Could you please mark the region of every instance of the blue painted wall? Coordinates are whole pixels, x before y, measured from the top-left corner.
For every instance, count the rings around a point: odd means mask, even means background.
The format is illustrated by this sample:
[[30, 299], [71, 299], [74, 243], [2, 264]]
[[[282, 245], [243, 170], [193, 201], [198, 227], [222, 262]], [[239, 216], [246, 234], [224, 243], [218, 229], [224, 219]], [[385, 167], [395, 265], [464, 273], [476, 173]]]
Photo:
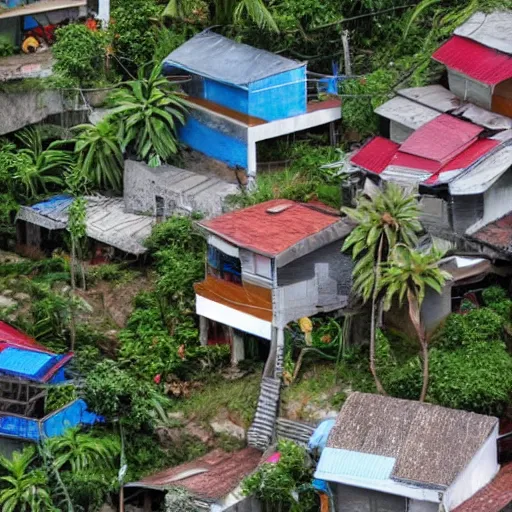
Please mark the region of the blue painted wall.
[[249, 89], [249, 115], [271, 121], [290, 117], [306, 113], [307, 107], [306, 78], [306, 66], [299, 68], [263, 79], [250, 84]]
[[203, 88], [204, 99], [214, 102], [231, 109], [248, 115], [248, 107], [249, 103], [248, 98], [249, 94], [247, 90], [208, 79], [204, 79], [204, 90]]
[[179, 128], [178, 132], [180, 140], [191, 148], [203, 153], [208, 156], [219, 160], [233, 167], [237, 165], [243, 168], [247, 168], [247, 145], [244, 141], [237, 139], [209, 126], [189, 115], [185, 125]]

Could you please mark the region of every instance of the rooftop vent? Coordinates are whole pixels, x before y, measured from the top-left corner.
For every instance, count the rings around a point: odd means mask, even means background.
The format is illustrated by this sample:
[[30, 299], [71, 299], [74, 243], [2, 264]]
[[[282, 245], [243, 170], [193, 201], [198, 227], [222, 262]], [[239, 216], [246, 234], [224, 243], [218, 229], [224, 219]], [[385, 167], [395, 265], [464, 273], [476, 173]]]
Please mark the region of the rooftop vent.
[[278, 214], [290, 208], [294, 204], [288, 203], [284, 204], [281, 204], [267, 209], [266, 212], [270, 214]]

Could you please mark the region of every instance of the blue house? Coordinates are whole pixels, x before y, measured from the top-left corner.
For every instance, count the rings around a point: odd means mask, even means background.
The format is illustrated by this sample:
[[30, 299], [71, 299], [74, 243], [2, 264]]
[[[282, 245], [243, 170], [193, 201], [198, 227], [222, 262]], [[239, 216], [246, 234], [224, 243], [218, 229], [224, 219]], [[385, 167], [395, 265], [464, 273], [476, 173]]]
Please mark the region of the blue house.
[[210, 31], [204, 31], [191, 39], [171, 53], [164, 61], [164, 74], [170, 77], [183, 78], [182, 87], [187, 96], [189, 114], [186, 123], [180, 130], [179, 135], [182, 142], [194, 149], [234, 167], [246, 169], [249, 177], [254, 177], [256, 170], [256, 142], [284, 135], [335, 121], [341, 117], [340, 100], [308, 103], [306, 63], [293, 60], [231, 40]]

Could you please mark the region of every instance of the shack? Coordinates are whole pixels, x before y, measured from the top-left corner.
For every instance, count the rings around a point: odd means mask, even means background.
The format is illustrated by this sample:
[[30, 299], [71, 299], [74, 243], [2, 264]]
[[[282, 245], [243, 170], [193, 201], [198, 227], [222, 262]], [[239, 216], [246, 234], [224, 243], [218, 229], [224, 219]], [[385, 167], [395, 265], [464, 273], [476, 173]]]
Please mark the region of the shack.
[[8, 457], [14, 451], [22, 449], [25, 444], [38, 442], [46, 438], [62, 435], [67, 429], [81, 425], [91, 425], [102, 420], [97, 415], [87, 410], [87, 404], [81, 399], [75, 400], [55, 411], [45, 415], [46, 398], [49, 387], [61, 384], [67, 380], [66, 367], [74, 354], [55, 354], [25, 334], [20, 332], [4, 322], [0, 322], [0, 453]]
[[497, 454], [498, 418], [442, 407], [419, 402], [356, 392], [350, 395], [343, 406], [330, 433], [315, 473], [315, 478], [328, 482], [331, 487], [335, 512], [384, 510], [392, 512], [407, 510], [418, 512], [437, 512], [441, 508], [449, 512], [471, 497], [492, 480], [499, 471]]
[[308, 101], [306, 64], [239, 43], [207, 30], [195, 36], [171, 53], [164, 61], [164, 73], [175, 80], [182, 79], [182, 88], [187, 95], [188, 117], [185, 125], [179, 129], [180, 139], [189, 147], [237, 168], [245, 169], [250, 180], [255, 177], [257, 165], [256, 143], [261, 141], [332, 123], [341, 118], [341, 104], [337, 97], [320, 101]]

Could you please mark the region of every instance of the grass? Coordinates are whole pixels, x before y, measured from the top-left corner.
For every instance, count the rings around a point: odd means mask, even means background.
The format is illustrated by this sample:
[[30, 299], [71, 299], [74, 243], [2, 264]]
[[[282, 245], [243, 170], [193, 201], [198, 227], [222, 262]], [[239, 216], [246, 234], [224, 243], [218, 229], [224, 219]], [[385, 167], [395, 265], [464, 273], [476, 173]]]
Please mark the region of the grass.
[[241, 379], [233, 381], [224, 379], [217, 375], [204, 382], [201, 388], [194, 391], [187, 399], [178, 401], [172, 408], [173, 412], [181, 411], [188, 418], [200, 423], [208, 423], [223, 409], [227, 411], [229, 417], [233, 418], [241, 426], [245, 428], [249, 427], [255, 412], [259, 394], [261, 377], [260, 372], [258, 371]]

